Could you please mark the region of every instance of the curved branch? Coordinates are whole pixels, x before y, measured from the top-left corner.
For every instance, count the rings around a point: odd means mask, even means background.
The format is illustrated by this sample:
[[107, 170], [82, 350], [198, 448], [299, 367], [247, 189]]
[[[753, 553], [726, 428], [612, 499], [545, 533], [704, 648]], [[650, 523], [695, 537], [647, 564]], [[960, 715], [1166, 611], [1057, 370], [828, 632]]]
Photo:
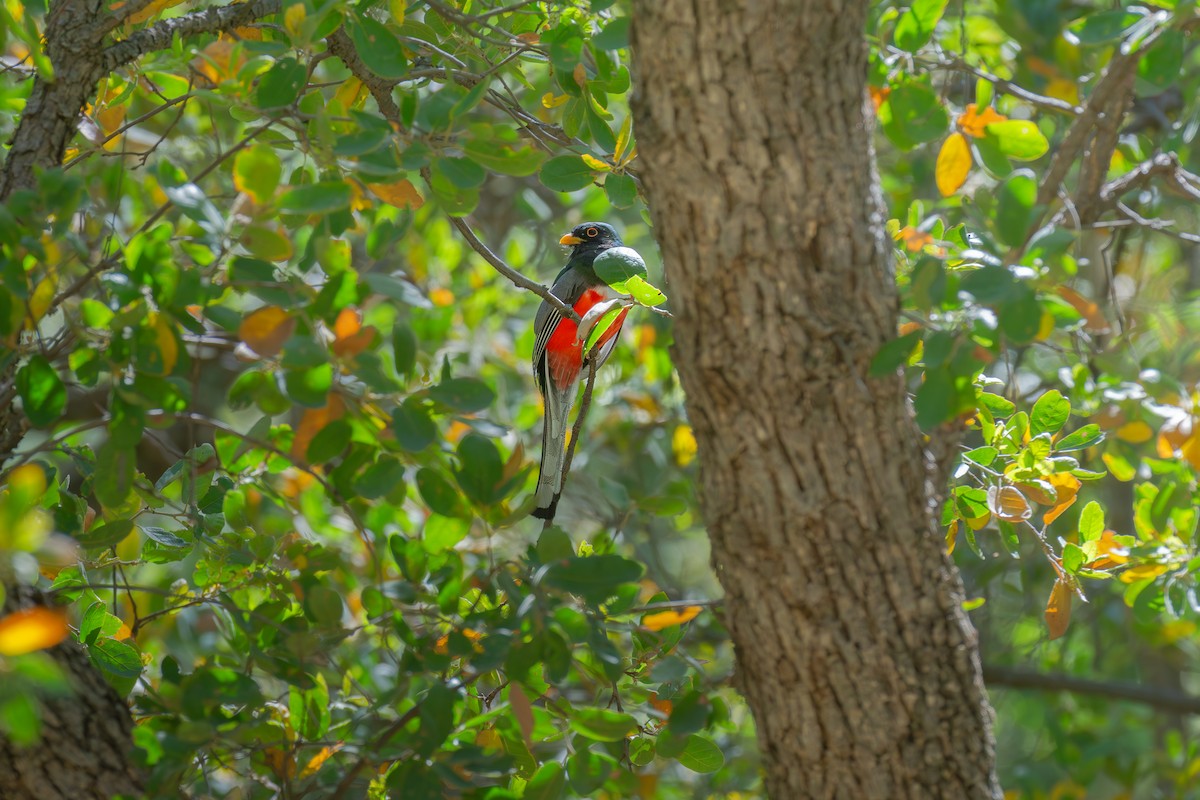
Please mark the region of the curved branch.
[[105, 48], [102, 54], [102, 65], [107, 72], [130, 63], [145, 54], [168, 48], [176, 35], [182, 38], [198, 35], [224, 32], [243, 26], [279, 11], [282, 4], [281, 0], [254, 0], [248, 3], [237, 3], [226, 6], [210, 8], [161, 21], [136, 32], [126, 39]]

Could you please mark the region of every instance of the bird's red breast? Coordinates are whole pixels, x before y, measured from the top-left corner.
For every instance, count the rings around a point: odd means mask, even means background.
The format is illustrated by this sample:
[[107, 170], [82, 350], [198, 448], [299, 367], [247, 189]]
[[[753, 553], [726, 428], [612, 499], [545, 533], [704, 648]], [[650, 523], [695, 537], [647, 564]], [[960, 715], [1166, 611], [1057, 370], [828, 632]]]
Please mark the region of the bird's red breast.
[[[546, 348], [550, 376], [557, 388], [566, 389], [577, 377], [582, 367], [583, 349], [583, 342], [577, 340], [577, 325], [573, 320], [563, 319], [558, 324], [547, 341]], [[589, 289], [584, 291], [572, 307], [581, 318], [597, 303], [606, 299], [605, 293], [596, 289]], [[623, 309], [617, 319], [599, 339], [598, 345], [604, 345], [618, 333], [629, 309]]]

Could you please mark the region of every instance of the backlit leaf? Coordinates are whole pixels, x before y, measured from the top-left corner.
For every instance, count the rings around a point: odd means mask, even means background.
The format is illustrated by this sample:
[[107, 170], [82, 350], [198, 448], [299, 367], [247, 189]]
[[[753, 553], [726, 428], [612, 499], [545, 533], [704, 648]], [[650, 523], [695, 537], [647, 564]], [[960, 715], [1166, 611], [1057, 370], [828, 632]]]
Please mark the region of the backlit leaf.
[[969, 174], [972, 163], [970, 149], [963, 134], [955, 132], [948, 137], [940, 150], [936, 161], [935, 172], [937, 186], [943, 196], [953, 195], [963, 184]]
[[685, 623], [696, 617], [703, 608], [699, 606], [688, 606], [681, 609], [671, 609], [644, 615], [641, 620], [641, 626], [647, 630], [660, 631], [668, 627]]
[[1071, 585], [1068, 579], [1061, 577], [1054, 583], [1044, 614], [1051, 641], [1065, 634], [1070, 622], [1072, 595]]
[[51, 647], [61, 642], [69, 633], [66, 616], [63, 610], [38, 607], [15, 611], [0, 619], [0, 656], [17, 656]]
[[277, 306], [267, 306], [250, 313], [244, 318], [238, 329], [239, 338], [254, 351], [263, 357], [273, 357], [279, 354], [283, 345], [291, 336], [295, 329], [296, 321], [289, 312]]

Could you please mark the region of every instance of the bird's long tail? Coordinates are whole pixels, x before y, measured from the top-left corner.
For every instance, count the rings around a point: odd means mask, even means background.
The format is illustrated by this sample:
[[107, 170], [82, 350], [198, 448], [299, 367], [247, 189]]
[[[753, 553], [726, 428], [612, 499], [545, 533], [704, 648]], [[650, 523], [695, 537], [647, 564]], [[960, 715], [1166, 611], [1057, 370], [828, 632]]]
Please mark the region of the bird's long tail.
[[569, 414], [578, 383], [573, 383], [567, 392], [551, 388], [545, 402], [544, 427], [540, 470], [536, 493], [537, 508], [532, 515], [545, 519], [552, 519], [559, 494], [562, 488], [562, 473], [564, 468], [566, 435], [568, 428]]

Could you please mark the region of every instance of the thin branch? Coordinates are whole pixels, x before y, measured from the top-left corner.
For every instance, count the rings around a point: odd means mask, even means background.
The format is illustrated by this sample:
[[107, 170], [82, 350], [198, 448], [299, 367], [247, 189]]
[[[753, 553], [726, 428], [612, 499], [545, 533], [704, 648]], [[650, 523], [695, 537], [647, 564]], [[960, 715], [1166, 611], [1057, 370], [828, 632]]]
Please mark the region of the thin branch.
[[1066, 692], [1097, 697], [1101, 699], [1139, 703], [1169, 713], [1200, 714], [1200, 696], [1185, 693], [1169, 689], [1126, 682], [1092, 680], [1069, 675], [1044, 673], [1030, 670], [994, 665], [983, 665], [983, 675], [986, 685], [1051, 692]]
[[954, 70], [968, 73], [992, 84], [997, 91], [1016, 98], [1030, 105], [1046, 110], [1078, 117], [1083, 112], [1082, 108], [1068, 102], [1034, 93], [1008, 80], [989, 73], [968, 63], [961, 56], [941, 60], [933, 66], [937, 68]]
[[102, 52], [102, 63], [106, 72], [110, 72], [135, 60], [145, 54], [169, 48], [175, 37], [185, 38], [203, 34], [221, 33], [243, 26], [280, 11], [282, 0], [253, 0], [248, 3], [237, 3], [225, 6], [209, 8], [162, 21], [134, 33], [126, 39], [109, 46]]

